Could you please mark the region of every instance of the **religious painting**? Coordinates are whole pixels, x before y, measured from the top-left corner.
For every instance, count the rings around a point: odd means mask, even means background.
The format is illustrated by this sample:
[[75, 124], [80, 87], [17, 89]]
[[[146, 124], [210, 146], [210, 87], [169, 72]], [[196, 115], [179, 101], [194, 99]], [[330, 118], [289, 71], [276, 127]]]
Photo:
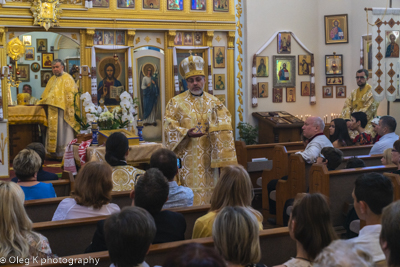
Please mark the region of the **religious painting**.
[[192, 46], [193, 44], [193, 33], [191, 32], [185, 32], [184, 35], [184, 45]]
[[399, 46], [400, 44], [399, 31], [386, 31], [385, 34], [386, 38], [385, 39], [385, 58], [399, 58]]
[[92, 3], [93, 3], [93, 7], [103, 7], [108, 8], [109, 6], [109, 0], [93, 0]]
[[343, 73], [343, 55], [338, 55], [334, 54], [336, 55], [325, 55], [325, 74], [328, 75], [342, 75]]
[[80, 58], [70, 58], [65, 60], [66, 69], [64, 70], [66, 71], [74, 78], [75, 82], [77, 82], [79, 78], [79, 74]]
[[103, 45], [103, 31], [96, 30], [94, 35], [93, 38], [93, 44], [96, 45]]
[[310, 75], [311, 73], [311, 55], [298, 55], [298, 75]]
[[296, 57], [294, 56], [273, 56], [273, 87], [295, 87], [296, 83], [296, 74], [295, 70], [296, 64]]
[[268, 96], [268, 82], [259, 82], [258, 85], [258, 98], [267, 98]]
[[214, 90], [224, 90], [226, 89], [225, 82], [225, 74], [214, 74]]
[[216, 94], [218, 95], [213, 95], [218, 98], [225, 107], [226, 105], [226, 95], [224, 94]]
[[40, 64], [36, 62], [31, 64], [31, 68], [32, 72], [38, 72], [40, 69]]
[[36, 39], [36, 45], [38, 54], [39, 53], [46, 53], [47, 51], [47, 39]]
[[346, 86], [336, 86], [336, 98], [346, 98]]
[[259, 77], [268, 77], [269, 73], [269, 58], [266, 56], [257, 56], [256, 59], [256, 76]]
[[296, 88], [294, 87], [287, 87], [286, 90], [286, 102], [296, 102]]
[[282, 103], [283, 93], [283, 88], [273, 88], [273, 103]]
[[143, 8], [146, 9], [159, 9], [160, 7], [160, 0], [143, 0]]
[[182, 41], [183, 37], [181, 36], [183, 35], [182, 32], [177, 32], [174, 40], [174, 45], [182, 45]]
[[34, 60], [34, 47], [27, 47], [25, 50], [25, 60]]
[[[96, 51], [96, 66], [97, 90], [98, 103], [101, 104], [102, 103], [107, 106], [112, 105], [119, 105], [120, 101], [120, 94], [126, 91], [127, 71], [126, 67], [127, 63], [125, 56], [125, 50], [121, 51], [122, 50], [115, 50], [113, 51], [100, 52]], [[114, 58], [114, 54], [116, 54], [118, 58], [116, 62]]]
[[323, 98], [333, 98], [333, 86], [322, 86], [322, 92]]
[[205, 12], [206, 8], [206, 0], [191, 0], [191, 10], [204, 10]]
[[195, 32], [194, 35], [194, 44], [197, 45], [202, 45], [202, 33], [200, 32]]
[[110, 45], [114, 44], [114, 31], [104, 31], [104, 44], [106, 45]]
[[339, 76], [337, 77], [326, 77], [326, 85], [343, 85], [343, 76]]
[[367, 69], [369, 73], [369, 78], [372, 78], [372, 40], [371, 35], [365, 35], [367, 36], [362, 36], [363, 42], [362, 51], [363, 49], [363, 65], [364, 69]]
[[50, 51], [53, 52], [54, 50], [54, 46], [50, 46]]
[[170, 10], [179, 10], [179, 11], [183, 10], [183, 0], [167, 0], [167, 9]]
[[125, 32], [123, 31], [116, 31], [116, 45], [125, 45]]
[[226, 62], [225, 55], [225, 47], [214, 47], [214, 68], [225, 68], [225, 60]]
[[278, 54], [290, 54], [291, 52], [291, 33], [278, 33], [277, 39], [278, 45]]
[[216, 12], [228, 12], [229, 10], [229, 0], [213, 0], [213, 10]]
[[19, 79], [22, 82], [29, 82], [30, 80], [30, 65], [28, 64], [19, 64], [18, 66], [18, 70], [20, 74]]
[[135, 7], [135, 0], [119, 0], [117, 1], [118, 5], [118, 8], [130, 8], [134, 9]]
[[325, 44], [329, 44], [348, 43], [348, 18], [347, 14], [344, 14], [340, 15], [329, 15], [325, 16]]
[[47, 84], [50, 79], [53, 75], [52, 71], [50, 70], [43, 70], [40, 72], [41, 76], [40, 74], [41, 80], [41, 87], [46, 87]]
[[32, 35], [24, 35], [23, 38], [23, 44], [26, 46], [30, 46], [32, 45], [31, 36]]
[[310, 82], [301, 82], [301, 96], [310, 96], [310, 92], [311, 84]]
[[42, 69], [45, 68], [51, 68], [51, 63], [54, 59], [54, 53], [42, 53]]

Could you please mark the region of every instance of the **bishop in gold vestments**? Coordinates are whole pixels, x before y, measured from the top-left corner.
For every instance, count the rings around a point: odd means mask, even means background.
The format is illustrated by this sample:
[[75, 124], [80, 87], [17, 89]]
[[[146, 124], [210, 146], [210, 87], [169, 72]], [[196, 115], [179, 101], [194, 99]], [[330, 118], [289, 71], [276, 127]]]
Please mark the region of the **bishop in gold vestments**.
[[218, 168], [233, 164], [237, 164], [231, 121], [231, 115], [225, 106], [215, 97], [203, 91], [205, 81], [203, 68], [204, 62], [202, 58], [197, 56], [191, 56], [183, 60], [181, 65], [185, 73], [185, 77], [188, 83], [189, 90], [176, 96], [170, 100], [166, 108], [164, 120], [164, 131], [167, 148], [175, 152], [177, 156], [182, 159], [182, 167], [179, 171], [179, 179], [183, 186], [187, 186], [193, 190], [194, 196], [193, 205], [200, 205], [209, 204], [212, 193], [218, 178]]
[[52, 62], [53, 75], [49, 80], [43, 93], [40, 101], [36, 103], [48, 106], [48, 126], [46, 140], [46, 151], [57, 158], [60, 158], [64, 155], [65, 147], [74, 137], [74, 131], [78, 131], [79, 127], [75, 120], [74, 115], [75, 113], [73, 104], [74, 98], [74, 94], [78, 91], [74, 80], [68, 73], [64, 72], [64, 64], [61, 60], [57, 59]]

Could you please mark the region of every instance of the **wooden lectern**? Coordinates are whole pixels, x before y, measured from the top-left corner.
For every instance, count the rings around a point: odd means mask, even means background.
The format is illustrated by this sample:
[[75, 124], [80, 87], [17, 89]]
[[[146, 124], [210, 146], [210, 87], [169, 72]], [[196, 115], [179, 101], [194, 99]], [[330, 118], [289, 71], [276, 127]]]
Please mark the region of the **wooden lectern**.
[[288, 113], [283, 111], [276, 111], [274, 112], [256, 112], [252, 113], [253, 117], [258, 118], [259, 132], [259, 144], [274, 143], [290, 142], [301, 141], [301, 129], [304, 123], [303, 121]]

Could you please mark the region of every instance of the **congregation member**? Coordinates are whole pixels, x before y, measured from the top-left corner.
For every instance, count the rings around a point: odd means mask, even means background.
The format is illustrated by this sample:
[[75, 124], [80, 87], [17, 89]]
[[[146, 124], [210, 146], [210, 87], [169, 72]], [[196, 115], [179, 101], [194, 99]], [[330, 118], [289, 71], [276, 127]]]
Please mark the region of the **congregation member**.
[[167, 149], [161, 148], [152, 154], [150, 161], [150, 168], [156, 168], [160, 170], [168, 180], [169, 186], [169, 193], [167, 202], [164, 204], [163, 209], [171, 208], [176, 207], [185, 207], [193, 205], [193, 199], [194, 195], [192, 189], [186, 186], [178, 186], [177, 182], [174, 179], [177, 174], [179, 170], [177, 162], [179, 162], [174, 152]]
[[[343, 119], [351, 119], [351, 114], [360, 111], [366, 113], [368, 121], [367, 125], [365, 127], [365, 132], [374, 136], [372, 128], [371, 121], [376, 115], [379, 104], [374, 98], [372, 92], [372, 87], [367, 83], [369, 74], [368, 70], [364, 69], [359, 69], [356, 73], [356, 80], [358, 88], [352, 91], [350, 95], [346, 100], [341, 113]], [[353, 138], [357, 135], [354, 131], [350, 131], [350, 137]]]
[[379, 239], [382, 227], [381, 224], [382, 210], [393, 201], [393, 186], [391, 180], [381, 174], [372, 172], [364, 174], [358, 177], [355, 182], [355, 186], [352, 195], [354, 202], [354, 208], [359, 218], [365, 221], [366, 225], [359, 231], [359, 236], [350, 240], [354, 243], [358, 245], [371, 254], [375, 263], [385, 261], [385, 256], [380, 246]]
[[357, 145], [367, 145], [372, 143], [372, 136], [364, 131], [368, 121], [366, 113], [362, 112], [355, 112], [351, 114], [351, 123], [350, 130], [351, 130], [358, 133], [358, 135], [353, 139], [353, 143]]
[[379, 121], [381, 117], [382, 116], [376, 116], [376, 117], [372, 119], [371, 124], [373, 128], [373, 132], [375, 135], [375, 137], [373, 139], [373, 143], [374, 143], [378, 142], [381, 136], [378, 133], [379, 125]]
[[27, 104], [31, 105], [35, 105], [37, 103], [38, 99], [32, 96], [32, 87], [28, 84], [24, 84], [22, 88], [22, 92], [25, 93], [29, 94], [30, 97]]
[[25, 200], [32, 200], [37, 199], [52, 198], [57, 197], [53, 185], [50, 183], [45, 183], [37, 181], [37, 175], [41, 165], [42, 160], [38, 154], [34, 150], [28, 149], [22, 149], [13, 160], [13, 167], [16, 175], [18, 179], [17, 183], [22, 189], [25, 195]]
[[[135, 189], [131, 191], [130, 197], [132, 200], [132, 206], [143, 208], [151, 214], [155, 222], [157, 231], [153, 243], [154, 244], [178, 241], [184, 240], [184, 236], [186, 229], [186, 221], [182, 214], [167, 210], [161, 210], [167, 200], [169, 191], [168, 185], [168, 181], [164, 176], [161, 171], [155, 168], [151, 168], [144, 173], [138, 180], [136, 184]], [[107, 247], [104, 238], [104, 220], [102, 220], [97, 223], [97, 228], [92, 240], [92, 243], [86, 248], [85, 253], [97, 252], [107, 250]]]
[[105, 240], [107, 245], [112, 266], [126, 267], [130, 266], [143, 267], [150, 267], [145, 261], [145, 257], [148, 252], [156, 233], [156, 226], [153, 218], [147, 211], [139, 207], [126, 207], [120, 212], [112, 215], [106, 219], [104, 226]]
[[399, 174], [400, 176], [400, 140], [396, 140], [393, 146], [393, 148], [391, 154], [391, 159], [392, 163], [396, 165], [398, 168], [397, 170], [392, 173]]
[[197, 219], [194, 226], [192, 237], [193, 239], [197, 238], [208, 237], [212, 235], [212, 229], [215, 218], [219, 212], [225, 207], [230, 206], [240, 206], [246, 208], [255, 215], [258, 221], [259, 229], [263, 229], [262, 223], [263, 219], [262, 215], [257, 211], [251, 207], [251, 205], [253, 194], [253, 189], [251, 180], [247, 171], [241, 165], [232, 165], [222, 168], [221, 174], [211, 198], [211, 204], [210, 211], [205, 215]]
[[104, 215], [109, 215], [120, 211], [119, 206], [113, 203], [110, 203], [112, 187], [111, 175], [112, 171], [110, 166], [104, 162], [94, 161], [85, 164], [83, 168], [79, 172], [75, 180], [75, 187], [71, 198], [66, 198], [61, 201], [56, 210], [53, 216], [52, 221], [64, 220], [82, 218], [99, 216]]
[[[0, 181], [0, 256], [3, 259], [7, 259], [11, 256], [18, 257], [24, 259], [38, 256], [38, 259], [52, 257], [52, 252], [47, 238], [40, 234], [32, 231], [32, 222], [26, 213], [24, 206], [24, 202], [25, 198], [24, 193], [18, 185], [12, 182]], [[2, 262], [3, 265], [6, 262]]]
[[[394, 149], [390, 148], [386, 148], [388, 149], [385, 149], [383, 153], [383, 157], [381, 159], [382, 164], [384, 165], [388, 165], [392, 164], [392, 150]], [[395, 144], [397, 142], [396, 140]]]
[[215, 248], [224, 259], [227, 267], [246, 266], [261, 267], [266, 265], [261, 264], [257, 264], [261, 258], [261, 253], [259, 237], [259, 229], [257, 217], [250, 211], [247, 208], [238, 206], [226, 206], [219, 212], [214, 221], [212, 234]]
[[322, 194], [316, 193], [314, 194], [298, 194], [295, 201], [289, 220], [289, 232], [292, 239], [296, 241], [296, 257], [289, 260], [278, 267], [311, 267], [312, 263], [319, 253], [333, 241], [338, 238], [332, 225], [329, 206], [325, 197]]
[[340, 118], [335, 118], [337, 119], [332, 120], [330, 124], [329, 130], [330, 136], [330, 140], [332, 143], [333, 147], [337, 148], [349, 146], [353, 145], [353, 142], [349, 135], [347, 126], [345, 120], [344, 120]]
[[115, 191], [123, 191], [135, 189], [134, 188], [138, 176], [145, 173], [145, 171], [136, 168], [127, 164], [126, 158], [129, 153], [129, 142], [127, 138], [124, 134], [119, 132], [115, 132], [108, 137], [106, 143], [106, 148], [105, 159], [112, 168], [112, 181], [113, 185], [112, 190]]
[[165, 139], [166, 148], [172, 150], [183, 162], [181, 171], [179, 171], [179, 180], [183, 185], [192, 188], [194, 195], [194, 201], [193, 205], [200, 205], [209, 204], [211, 196], [218, 179], [219, 172], [219, 168], [237, 163], [230, 112], [221, 102], [218, 98], [204, 91], [205, 81], [204, 61], [202, 57], [191, 55], [183, 60], [180, 66], [184, 71], [187, 84], [188, 90], [170, 99], [165, 109], [164, 123], [163, 128]]
[[365, 162], [361, 159], [356, 157], [355, 155], [354, 157], [349, 159], [346, 164], [346, 169], [355, 168], [359, 168], [366, 167], [366, 166]]
[[397, 201], [384, 208], [382, 215], [382, 229], [380, 235], [380, 244], [383, 251], [385, 255], [387, 264], [388, 267], [400, 267], [400, 248], [399, 244], [400, 236], [400, 201]]
[[377, 141], [371, 149], [369, 155], [383, 154], [384, 150], [388, 148], [392, 148], [393, 147], [393, 143], [397, 140], [399, 140], [399, 137], [395, 132], [397, 125], [397, 123], [395, 119], [391, 116], [382, 116], [379, 121], [378, 135], [379, 134], [381, 136], [378, 142]]

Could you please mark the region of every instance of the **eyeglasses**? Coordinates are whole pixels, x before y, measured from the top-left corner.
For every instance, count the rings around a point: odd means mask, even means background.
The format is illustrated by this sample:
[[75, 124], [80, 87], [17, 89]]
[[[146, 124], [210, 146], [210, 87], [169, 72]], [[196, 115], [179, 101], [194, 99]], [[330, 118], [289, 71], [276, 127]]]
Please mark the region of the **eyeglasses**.
[[364, 79], [367, 77], [365, 76], [356, 76], [356, 78], [355, 76], [356, 80], [360, 79]]
[[395, 149], [392, 149], [392, 152], [399, 152]]
[[187, 79], [187, 82], [190, 83], [194, 83], [194, 81], [198, 82], [198, 83], [202, 81], [203, 79], [203, 77], [198, 77], [200, 76], [196, 77], [195, 79], [191, 78]]

